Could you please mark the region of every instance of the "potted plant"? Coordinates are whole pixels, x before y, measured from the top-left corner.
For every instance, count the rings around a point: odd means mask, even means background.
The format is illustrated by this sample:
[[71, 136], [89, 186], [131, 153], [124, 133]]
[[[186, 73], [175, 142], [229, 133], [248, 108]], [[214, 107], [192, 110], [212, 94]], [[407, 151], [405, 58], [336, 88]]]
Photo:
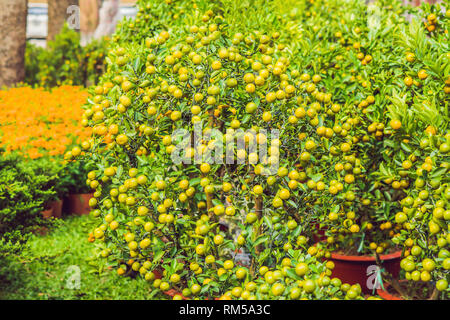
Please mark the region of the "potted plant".
[[[425, 162], [427, 156], [422, 154], [418, 142], [424, 129], [431, 134], [441, 130], [441, 143], [446, 151], [444, 135], [447, 129], [448, 111], [445, 103], [431, 103], [428, 99], [436, 86], [441, 86], [441, 80], [447, 77], [444, 71], [448, 66], [448, 62], [442, 62], [435, 69], [432, 56], [444, 55], [438, 44], [442, 35], [434, 32], [426, 48], [419, 45], [429, 40], [425, 30], [416, 17], [408, 23], [391, 10], [380, 16], [380, 25], [385, 23], [384, 19], [395, 21], [400, 31], [398, 36], [393, 33], [389, 35], [394, 41], [385, 41], [370, 32], [365, 33], [366, 22], [358, 26], [359, 34], [350, 40], [356, 58], [362, 62], [348, 61], [339, 67], [341, 71], [352, 73], [352, 68], [357, 74], [366, 73], [372, 76], [365, 81], [359, 76], [359, 81], [353, 87], [351, 96], [346, 98], [347, 91], [336, 92], [335, 98], [345, 97], [347, 107], [345, 115], [352, 126], [348, 134], [349, 138], [334, 153], [334, 163], [329, 167], [335, 171], [334, 179], [343, 191], [336, 191], [336, 197], [321, 214], [321, 222], [327, 229], [327, 238], [322, 245], [331, 250], [330, 259], [337, 264], [333, 274], [349, 281], [358, 281], [366, 293], [372, 290], [364, 284], [371, 279], [366, 270], [371, 264], [376, 265], [385, 280], [390, 280], [392, 287], [399, 287], [400, 265], [412, 266], [408, 261], [412, 259], [409, 248], [399, 241], [405, 234], [412, 233], [408, 244], [418, 243], [426, 251], [433, 250], [438, 253], [436, 237], [422, 231], [429, 227], [417, 222], [411, 228], [410, 219], [415, 220], [413, 212], [419, 210], [418, 216], [431, 217], [425, 213], [435, 204], [432, 200], [416, 200], [421, 190], [417, 190], [415, 195], [409, 196], [418, 174], [416, 162], [420, 159]], [[439, 174], [445, 175], [448, 161], [445, 154], [438, 154], [436, 148], [428, 154], [430, 163], [423, 166], [428, 169], [435, 168], [433, 185], [439, 194], [446, 182]], [[389, 52], [383, 56], [384, 61], [398, 61], [391, 74], [402, 75], [401, 82], [394, 77], [387, 77], [383, 70], [384, 65], [372, 60], [371, 52]], [[444, 220], [428, 222], [435, 229], [448, 230]], [[333, 80], [337, 88], [345, 88], [346, 84], [337, 78]], [[443, 199], [437, 212], [445, 212], [447, 203]], [[445, 101], [445, 91], [439, 91], [439, 101]], [[445, 277], [441, 272], [439, 278], [444, 288]], [[361, 43], [371, 43], [369, 52]], [[419, 185], [425, 184], [425, 178], [419, 178]], [[423, 265], [415, 259], [418, 269]], [[428, 278], [426, 267], [423, 279]], [[442, 257], [446, 249], [440, 252]]]
[[[355, 12], [328, 24], [329, 14], [320, 10], [321, 3], [311, 4], [316, 11], [312, 18], [301, 17], [302, 34], [307, 40], [284, 51], [286, 38], [276, 28], [283, 30], [276, 16], [270, 24], [274, 29], [255, 30], [242, 26], [242, 30], [209, 10], [191, 28], [177, 28], [175, 19], [171, 32], [155, 28], [142, 42], [144, 47], [120, 41], [122, 33], [114, 37], [120, 43], [110, 52], [108, 73], [99, 85], [91, 89], [92, 97], [85, 107], [83, 125], [93, 128], [93, 138], [65, 154], [67, 159], [89, 159], [93, 166], [86, 183], [97, 191], [89, 203], [99, 221], [91, 236], [102, 248], [100, 255], [116, 266], [118, 273], [144, 277], [154, 288], [166, 292], [174, 289], [185, 297], [209, 298], [218, 296], [240, 298], [330, 297], [334, 286], [338, 297], [357, 298], [371, 289], [367, 285], [369, 267], [374, 266], [384, 280], [390, 279], [394, 288], [400, 271], [401, 259], [410, 253], [397, 240], [406, 227], [400, 214], [410, 183], [404, 170], [394, 169], [403, 155], [397, 149], [408, 149], [407, 137], [397, 135], [398, 130], [409, 123], [397, 115], [389, 116], [392, 103], [399, 99], [404, 108], [399, 114], [410, 117], [412, 105], [435, 100], [428, 92], [438, 90], [442, 102], [444, 74], [435, 74], [427, 80], [421, 65], [409, 65], [414, 59], [406, 50], [429, 50], [428, 45], [420, 45], [414, 42], [432, 43], [433, 53], [420, 52], [418, 62], [431, 70], [446, 70], [446, 65], [438, 66], [431, 63], [444, 54], [438, 40], [424, 38], [418, 23], [408, 24], [401, 15], [404, 10], [396, 3], [376, 2], [380, 25], [399, 27], [372, 28], [366, 18], [367, 6], [357, 2], [338, 10]], [[239, 268], [234, 258], [240, 248], [250, 255], [250, 264]], [[337, 279], [344, 263], [360, 265], [345, 279]], [[217, 226], [224, 218], [238, 226], [236, 235]], [[220, 162], [222, 141], [233, 162]], [[253, 152], [251, 147], [269, 144], [267, 156]], [[120, 32], [135, 34], [132, 25], [121, 27]], [[408, 43], [398, 46], [397, 29]], [[401, 82], [397, 77], [415, 72], [417, 80], [408, 76]], [[281, 131], [278, 138], [268, 135], [271, 128]], [[227, 146], [227, 142], [239, 140], [242, 144]], [[342, 24], [354, 27], [343, 32]], [[290, 287], [294, 280], [301, 290]], [[312, 238], [320, 242], [310, 246]], [[446, 103], [438, 107], [445, 111]], [[386, 60], [391, 68], [386, 71]], [[159, 280], [155, 271], [162, 273]]]
[[[346, 192], [337, 195], [330, 209], [325, 210], [322, 223], [326, 228], [326, 240], [319, 242], [318, 247], [324, 247], [328, 252], [326, 258], [334, 262], [333, 276], [340, 278], [344, 282], [360, 284], [363, 292], [367, 294], [373, 292], [373, 270], [383, 270], [383, 276], [394, 279], [398, 278], [400, 270], [400, 262], [403, 255], [402, 247], [395, 243], [392, 238], [401, 227], [394, 219], [396, 207], [385, 196], [395, 197], [395, 193], [381, 185], [376, 192], [372, 194], [367, 191], [377, 184], [376, 180], [369, 174], [355, 177], [355, 185], [348, 187]], [[367, 168], [363, 160], [360, 168]], [[358, 161], [364, 158], [358, 156]]]
[[63, 179], [64, 171], [64, 167], [60, 157], [50, 158], [51, 165], [54, 169], [54, 173], [57, 175], [57, 179], [55, 181], [54, 189], [56, 193], [56, 197], [49, 203], [49, 207], [52, 212], [52, 216], [56, 218], [62, 218], [63, 200], [66, 195], [68, 190], [64, 184], [64, 177]]
[[377, 293], [382, 299], [387, 300], [439, 300], [437, 299], [447, 300], [449, 295], [444, 292], [437, 290], [434, 284], [430, 282], [418, 281], [404, 280], [400, 280], [395, 287], [388, 282], [381, 286], [377, 289]]
[[[404, 278], [409, 282], [405, 282], [412, 288], [415, 282], [418, 286], [430, 287], [433, 289], [429, 295], [430, 299], [448, 298], [450, 293], [449, 283], [450, 255], [448, 244], [450, 239], [448, 231], [450, 216], [450, 174], [450, 135], [446, 129], [445, 115], [436, 114], [432, 117], [423, 110], [415, 110], [415, 114], [427, 126], [421, 135], [416, 129], [416, 135], [409, 140], [407, 153], [403, 150], [395, 150], [403, 160], [399, 166], [391, 168], [392, 172], [404, 171], [412, 183], [405, 190], [405, 196], [399, 202], [401, 209], [395, 214], [395, 220], [402, 225], [402, 229], [392, 240], [405, 249], [405, 256], [400, 263]], [[398, 294], [405, 296], [410, 295], [408, 290], [400, 290], [394, 286]], [[396, 136], [401, 136], [400, 131]], [[435, 284], [430, 286], [431, 281]]]
[[[397, 245], [402, 247], [405, 253], [401, 261], [402, 275], [408, 281], [407, 286], [412, 287], [432, 284], [429, 299], [448, 299], [450, 290], [448, 286], [450, 265], [450, 255], [448, 250], [450, 210], [450, 174], [450, 135], [448, 131], [449, 118], [448, 107], [445, 102], [431, 103], [429, 98], [420, 100], [414, 98], [407, 94], [400, 94], [394, 90], [388, 107], [390, 139], [388, 156], [391, 160], [385, 162], [385, 166], [380, 172], [380, 178], [393, 189], [401, 190], [401, 197], [392, 200], [397, 200], [394, 220], [400, 227], [392, 239]], [[408, 67], [415, 71], [411, 76], [417, 83], [412, 86], [405, 80], [406, 93], [425, 96], [432, 93], [436, 85], [440, 84], [442, 79], [446, 79], [443, 90], [438, 90], [440, 99], [444, 102], [449, 81], [448, 74], [444, 71], [448, 66], [448, 62], [439, 62], [439, 67], [435, 69], [430, 65], [431, 57], [441, 54], [439, 44], [441, 32], [429, 33], [429, 26], [425, 29], [419, 21], [413, 20], [409, 29], [402, 30], [399, 44], [406, 48], [411, 48], [411, 44], [422, 43], [426, 38], [430, 41], [427, 48], [417, 46], [416, 55], [423, 59], [416, 59], [414, 54], [407, 60]], [[439, 6], [422, 5], [420, 14], [427, 17], [429, 25], [439, 28], [436, 24], [437, 19], [444, 19]], [[390, 286], [403, 296], [408, 296], [409, 292], [395, 283]]]
[[61, 180], [60, 184], [64, 186], [65, 190], [67, 190], [64, 199], [64, 211], [69, 214], [84, 215], [89, 214], [90, 208], [88, 204], [93, 195], [92, 189], [86, 182], [87, 171], [84, 163], [69, 161], [65, 165], [61, 173]]
[[[325, 160], [321, 166], [319, 160], [330, 156], [324, 131], [318, 130], [320, 101], [331, 104], [318, 75], [299, 78], [299, 70], [290, 70], [289, 61], [282, 51], [283, 45], [277, 46], [278, 36], [251, 31], [246, 40], [239, 34], [235, 36], [227, 31], [223, 18], [208, 11], [198, 23], [214, 40], [204, 45], [197, 55], [188, 55], [190, 39], [171, 49], [173, 39], [196, 38], [197, 26], [169, 36], [166, 30], [146, 40], [147, 48], [119, 47], [112, 52], [111, 61], [117, 61], [119, 70], [105, 82], [92, 89], [94, 97], [86, 106], [85, 124], [93, 127], [94, 139], [66, 153], [66, 159], [89, 159], [92, 166], [87, 183], [96, 190], [96, 195], [88, 202], [99, 223], [92, 233], [101, 246], [100, 256], [110, 260], [117, 256], [123, 257], [114, 261], [118, 273], [142, 276], [156, 289], [167, 292], [172, 289], [186, 297], [215, 298], [222, 296], [230, 297], [285, 298], [361, 298], [361, 288], [330, 277], [334, 264], [321, 261], [324, 251], [308, 244], [306, 235], [317, 222], [316, 212], [333, 197], [322, 193], [328, 169]], [[184, 162], [176, 162], [172, 156], [180, 139], [194, 134], [196, 124], [201, 124], [205, 135], [200, 143], [213, 152], [206, 153], [200, 161], [192, 162], [193, 148], [182, 149]], [[258, 165], [256, 152], [249, 155], [242, 145], [230, 144], [233, 161], [229, 163], [212, 162], [213, 157], [222, 155], [212, 145], [238, 138], [249, 148], [270, 142], [268, 154]], [[175, 61], [178, 67], [198, 73], [191, 86], [185, 84], [187, 74], [172, 76]], [[210, 68], [226, 70], [227, 78], [217, 78], [217, 84], [202, 84], [201, 77], [211, 79], [220, 74]], [[236, 234], [220, 228], [220, 219], [231, 220], [238, 228]], [[331, 128], [338, 110], [321, 115], [323, 125]], [[238, 266], [236, 255], [241, 249], [249, 254], [249, 265]], [[105, 111], [110, 116], [97, 119], [101, 114], [94, 111], [100, 103], [109, 106]], [[126, 72], [133, 59], [136, 71], [142, 78]], [[280, 136], [271, 136], [270, 129], [282, 130]], [[270, 46], [272, 51], [264, 53], [256, 48]], [[228, 49], [230, 41], [234, 42], [238, 51]], [[291, 73], [299, 81], [287, 81]], [[273, 72], [266, 69], [269, 64], [276, 66]], [[248, 55], [247, 60], [240, 54], [236, 57], [237, 51]], [[284, 155], [278, 163], [278, 151]], [[318, 99], [311, 93], [317, 89]], [[162, 273], [158, 280], [155, 270]], [[218, 135], [208, 137], [207, 132]], [[159, 72], [152, 72], [155, 65]]]

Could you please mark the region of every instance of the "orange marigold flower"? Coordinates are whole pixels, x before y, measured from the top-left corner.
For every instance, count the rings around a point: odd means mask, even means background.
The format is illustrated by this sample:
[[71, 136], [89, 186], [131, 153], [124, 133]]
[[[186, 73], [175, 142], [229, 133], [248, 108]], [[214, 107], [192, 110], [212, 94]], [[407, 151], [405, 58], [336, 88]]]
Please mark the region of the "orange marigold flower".
[[[84, 88], [73, 86], [60, 86], [49, 91], [42, 88], [19, 87], [0, 91], [0, 139], [0, 144], [9, 152], [16, 150], [33, 159], [41, 157], [47, 154], [53, 156], [63, 154], [68, 146], [79, 143], [90, 132], [82, 132], [79, 124], [82, 118], [83, 112], [82, 107], [88, 97], [88, 93]], [[79, 138], [78, 133], [83, 133]]]

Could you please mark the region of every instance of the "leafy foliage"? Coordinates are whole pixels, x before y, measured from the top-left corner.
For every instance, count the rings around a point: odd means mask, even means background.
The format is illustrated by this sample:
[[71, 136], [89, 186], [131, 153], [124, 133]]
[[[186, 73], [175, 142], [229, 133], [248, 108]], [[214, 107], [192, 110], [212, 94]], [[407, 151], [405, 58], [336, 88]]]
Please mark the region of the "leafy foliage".
[[12, 249], [13, 245], [25, 241], [28, 234], [42, 226], [48, 225], [49, 222], [44, 221], [41, 213], [44, 209], [45, 205], [56, 198], [57, 194], [55, 187], [57, 179], [57, 169], [49, 162], [45, 160], [33, 161], [28, 161], [15, 154], [5, 155], [0, 152], [0, 251], [7, 251]]
[[47, 49], [28, 43], [27, 44], [25, 59], [26, 79], [26, 83], [33, 86], [52, 87], [63, 85], [81, 85], [86, 86], [96, 82], [104, 71], [104, 59], [107, 51], [108, 43], [107, 39], [96, 40], [91, 42], [84, 47], [80, 45], [80, 34], [65, 25], [60, 34], [56, 35], [55, 39], [47, 44]]
[[[142, 279], [123, 279], [116, 274], [107, 266], [100, 266], [97, 262], [97, 250], [87, 241], [86, 234], [93, 224], [92, 218], [88, 216], [69, 217], [65, 220], [59, 221], [57, 225], [53, 227], [51, 232], [44, 236], [34, 235], [16, 252], [9, 251], [9, 255], [1, 257], [0, 270], [0, 299], [5, 300], [81, 300], [113, 299], [118, 300], [134, 299], [139, 300], [152, 299], [168, 299], [163, 295], [148, 287], [148, 283]], [[76, 271], [80, 271], [79, 287], [76, 278]]]

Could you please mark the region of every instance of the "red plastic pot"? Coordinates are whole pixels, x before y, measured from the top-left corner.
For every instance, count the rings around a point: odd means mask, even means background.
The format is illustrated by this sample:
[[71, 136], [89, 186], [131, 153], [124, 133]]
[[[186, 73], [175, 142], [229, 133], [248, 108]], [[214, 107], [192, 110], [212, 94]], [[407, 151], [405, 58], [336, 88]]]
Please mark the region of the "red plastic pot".
[[[434, 284], [430, 282], [415, 282], [407, 279], [403, 279], [398, 281], [399, 284], [405, 292], [406, 296], [405, 298], [399, 293], [395, 290], [391, 290], [395, 293], [390, 293], [389, 290], [392, 286], [391, 283], [383, 283], [384, 289], [382, 288], [377, 289], [377, 293], [382, 299], [387, 300], [433, 300], [437, 298]], [[423, 296], [418, 296], [413, 292], [419, 289], [424, 289], [424, 287], [428, 287], [429, 291], [429, 295], [425, 297]]]
[[[377, 289], [377, 293], [382, 299], [387, 300], [405, 300], [401, 297], [396, 295], [394, 295], [388, 292], [390, 285], [389, 283], [383, 283], [385, 290], [381, 289], [383, 288]], [[408, 281], [409, 280], [401, 280], [398, 282], [403, 283], [404, 283]]]
[[[332, 277], [337, 277], [344, 283], [355, 284], [359, 283], [363, 293], [370, 294], [374, 289], [367, 286], [370, 275], [367, 274], [369, 266], [376, 265], [376, 260], [374, 256], [358, 256], [344, 255], [335, 253], [331, 253], [331, 258], [327, 260], [334, 261], [335, 267], [332, 272]], [[397, 278], [400, 271], [400, 263], [402, 251], [400, 250], [393, 253], [379, 256], [382, 264], [382, 265], [393, 277]]]
[[66, 200], [68, 202], [67, 205], [67, 209], [69, 213], [79, 215], [86, 215], [90, 213], [91, 209], [89, 206], [89, 199], [93, 198], [93, 193], [90, 193], [86, 194], [69, 194]]

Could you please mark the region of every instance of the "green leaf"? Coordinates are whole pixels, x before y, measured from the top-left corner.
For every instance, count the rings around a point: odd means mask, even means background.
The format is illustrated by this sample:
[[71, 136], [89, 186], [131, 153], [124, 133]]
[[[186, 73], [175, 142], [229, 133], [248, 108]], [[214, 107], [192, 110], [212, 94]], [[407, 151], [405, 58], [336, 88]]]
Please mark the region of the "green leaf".
[[430, 174], [430, 178], [435, 179], [439, 177], [440, 177], [447, 172], [447, 168], [441, 167], [439, 167], [439, 168], [435, 170]]
[[409, 154], [412, 153], [412, 150], [410, 146], [403, 142], [401, 142], [401, 144], [400, 144], [402, 149], [407, 153]]
[[120, 178], [123, 172], [123, 166], [121, 165], [119, 165], [117, 169], [115, 177], [118, 179]]
[[201, 180], [201, 178], [197, 178], [199, 177], [195, 178], [194, 178], [189, 181], [189, 185], [193, 187], [199, 184]]
[[269, 229], [273, 229], [273, 225], [271, 220], [270, 217], [269, 217], [266, 215], [264, 215], [263, 219]]
[[254, 247], [258, 246], [260, 244], [269, 240], [269, 236], [265, 235], [263, 235], [256, 239], [256, 240], [253, 244]]
[[321, 173], [317, 173], [319, 174], [312, 175], [310, 178], [315, 182], [319, 182], [318, 181], [322, 180], [323, 176]]
[[291, 206], [297, 209], [298, 209], [298, 205], [292, 200], [288, 200], [287, 203]]
[[297, 280], [304, 280], [301, 277], [296, 274], [294, 270], [290, 269], [289, 268], [286, 272], [290, 278]]
[[295, 238], [299, 236], [302, 230], [302, 225], [298, 225], [300, 226], [297, 226], [294, 230], [292, 234], [293, 237]]
[[159, 263], [159, 262], [163, 256], [165, 252], [166, 251], [161, 251], [155, 254], [153, 259], [153, 263]]

